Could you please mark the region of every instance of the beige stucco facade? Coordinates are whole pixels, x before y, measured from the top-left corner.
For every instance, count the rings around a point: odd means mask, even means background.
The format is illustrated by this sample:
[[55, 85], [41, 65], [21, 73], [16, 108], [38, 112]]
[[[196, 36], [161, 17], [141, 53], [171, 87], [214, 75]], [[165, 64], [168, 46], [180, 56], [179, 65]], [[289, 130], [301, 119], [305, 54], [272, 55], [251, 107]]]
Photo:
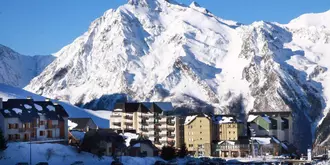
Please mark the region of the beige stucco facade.
[[212, 128], [213, 124], [211, 119], [207, 117], [203, 116], [197, 116], [196, 118], [189, 123], [185, 124], [184, 127], [184, 137], [187, 148], [189, 152], [194, 153], [195, 156], [211, 156], [211, 146], [213, 133]]

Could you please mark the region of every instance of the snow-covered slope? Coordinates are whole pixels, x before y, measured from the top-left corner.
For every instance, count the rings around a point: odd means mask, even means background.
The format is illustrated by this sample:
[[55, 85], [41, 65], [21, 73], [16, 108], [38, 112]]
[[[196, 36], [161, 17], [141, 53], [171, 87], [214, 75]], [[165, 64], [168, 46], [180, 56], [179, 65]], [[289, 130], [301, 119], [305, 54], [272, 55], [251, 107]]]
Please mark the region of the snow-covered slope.
[[[71, 44], [65, 47], [56, 54], [58, 58], [37, 77], [33, 79], [26, 89], [44, 96], [66, 100], [71, 103], [95, 109], [104, 108], [111, 109], [114, 103], [119, 100], [156, 101], [172, 101], [176, 107], [206, 111], [213, 110], [217, 112], [244, 114], [251, 110], [260, 111], [292, 111], [294, 116], [294, 126], [296, 143], [303, 152], [309, 144], [311, 145], [315, 129], [326, 112], [330, 90], [326, 84], [329, 80], [327, 59], [329, 59], [328, 42], [329, 27], [325, 24], [318, 22], [310, 22], [312, 15], [303, 16], [286, 25], [266, 22], [256, 22], [250, 25], [243, 25], [237, 22], [224, 20], [215, 16], [206, 9], [201, 7], [197, 3], [193, 3], [189, 6], [180, 5], [172, 0], [132, 0], [115, 10], [109, 10], [91, 24], [87, 32], [80, 36]], [[329, 20], [328, 12], [320, 14], [323, 20]]]
[[17, 87], [25, 87], [30, 81], [33, 78], [40, 74], [44, 69], [48, 65], [55, 59], [55, 57], [51, 55], [39, 56], [28, 56], [22, 55], [7, 47], [0, 44], [0, 83], [2, 83], [10, 85]]
[[[109, 128], [109, 119], [111, 112], [107, 111], [95, 111], [91, 110], [83, 109], [80, 108], [65, 102], [59, 102], [55, 100], [57, 102], [63, 106], [69, 115], [69, 117], [91, 117], [96, 124], [100, 127], [103, 128]], [[17, 98], [20, 99], [24, 99], [28, 97], [33, 97], [31, 98], [38, 101], [42, 101], [46, 99], [46, 98], [35, 94], [24, 90], [22, 89], [3, 84], [0, 83], [0, 98], [2, 98], [4, 102], [8, 99], [13, 99]]]

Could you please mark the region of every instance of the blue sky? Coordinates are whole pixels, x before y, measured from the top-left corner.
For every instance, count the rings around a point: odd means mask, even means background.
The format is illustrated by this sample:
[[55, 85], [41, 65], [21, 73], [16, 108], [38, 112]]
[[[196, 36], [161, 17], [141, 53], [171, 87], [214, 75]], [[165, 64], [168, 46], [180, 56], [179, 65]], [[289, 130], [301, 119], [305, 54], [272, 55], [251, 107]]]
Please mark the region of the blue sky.
[[[64, 46], [70, 43], [77, 37], [87, 31], [89, 24], [95, 19], [103, 14], [107, 10], [111, 8], [116, 8], [120, 5], [125, 4], [128, 0], [0, 0], [0, 44], [8, 46], [20, 53], [30, 55], [55, 53]], [[292, 19], [304, 13], [315, 12], [323, 12], [330, 9], [330, 0], [237, 0], [195, 0], [202, 6], [208, 9], [213, 13], [221, 18], [233, 20], [243, 23], [248, 24], [258, 20], [273, 21], [283, 23], [287, 23]], [[190, 4], [193, 0], [176, 0], [185, 4]]]

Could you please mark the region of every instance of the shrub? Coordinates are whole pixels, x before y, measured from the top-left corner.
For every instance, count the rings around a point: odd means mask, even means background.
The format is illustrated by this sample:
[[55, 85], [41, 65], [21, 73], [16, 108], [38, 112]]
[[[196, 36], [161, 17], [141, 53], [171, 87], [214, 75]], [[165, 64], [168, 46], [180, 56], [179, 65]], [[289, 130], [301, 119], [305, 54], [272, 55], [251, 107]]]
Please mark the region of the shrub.
[[160, 157], [165, 160], [171, 160], [175, 158], [176, 158], [175, 149], [174, 147], [168, 146], [163, 146], [162, 148]]

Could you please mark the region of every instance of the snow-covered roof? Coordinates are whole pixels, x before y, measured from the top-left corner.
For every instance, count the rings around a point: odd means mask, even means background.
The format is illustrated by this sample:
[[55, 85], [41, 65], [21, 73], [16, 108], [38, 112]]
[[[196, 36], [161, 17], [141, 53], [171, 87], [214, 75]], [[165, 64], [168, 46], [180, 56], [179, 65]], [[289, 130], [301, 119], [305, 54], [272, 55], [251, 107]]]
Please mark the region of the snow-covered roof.
[[269, 116], [264, 116], [262, 117], [267, 123], [271, 124], [271, 121]]
[[8, 114], [10, 114], [10, 111], [7, 109], [5, 109], [4, 112]]
[[185, 120], [184, 125], [190, 124], [198, 115], [195, 115], [191, 116], [187, 116]]
[[31, 109], [33, 107], [31, 105], [25, 104], [24, 103], [24, 107], [27, 109]]
[[126, 146], [129, 146], [130, 145], [130, 141], [133, 139], [137, 139], [139, 135], [134, 133], [127, 132], [125, 133], [121, 133], [120, 135], [124, 137], [126, 144]]
[[226, 141], [221, 141], [217, 143], [219, 144], [228, 143], [230, 145], [235, 145], [235, 142], [233, 141], [228, 141], [230, 140]]
[[67, 129], [71, 130], [77, 126], [78, 124], [75, 123], [70, 120], [68, 120], [68, 124], [69, 128]]
[[256, 115], [249, 115], [248, 118], [247, 122], [251, 122], [255, 120], [258, 116]]
[[141, 147], [141, 143], [135, 143], [137, 144], [133, 145], [133, 147]]
[[262, 145], [271, 144], [271, 139], [273, 138], [267, 137], [251, 137], [251, 139], [256, 141], [258, 143]]
[[42, 111], [43, 110], [42, 106], [39, 105], [35, 103], [34, 105], [35, 107], [38, 111]]
[[73, 137], [76, 138], [78, 140], [82, 141], [84, 137], [85, 133], [86, 132], [78, 131], [71, 131], [69, 132], [73, 135], [71, 136], [75, 136]]
[[18, 108], [13, 108], [12, 110], [16, 112], [16, 114], [21, 114], [22, 113], [22, 109]]
[[235, 117], [231, 116], [216, 116], [213, 118], [213, 122], [219, 124], [231, 123], [236, 122]]
[[51, 105], [49, 105], [48, 104], [47, 109], [51, 111], [55, 111], [55, 107]]

